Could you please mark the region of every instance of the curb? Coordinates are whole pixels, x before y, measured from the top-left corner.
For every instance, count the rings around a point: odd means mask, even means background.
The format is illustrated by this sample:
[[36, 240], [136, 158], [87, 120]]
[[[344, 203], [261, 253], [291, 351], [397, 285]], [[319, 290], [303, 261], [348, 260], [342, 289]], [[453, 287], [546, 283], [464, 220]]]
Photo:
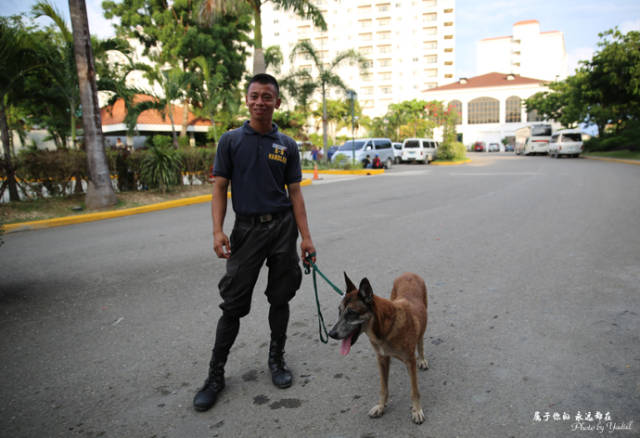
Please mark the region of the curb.
[[[5, 233], [57, 227], [96, 221], [151, 212], [201, 203], [211, 202], [212, 195], [209, 194], [146, 205], [138, 207], [93, 213], [82, 214], [70, 216], [18, 223], [9, 224], [5, 224], [2, 228]], [[311, 180], [307, 179], [302, 179], [301, 186], [311, 185]], [[229, 192], [228, 197], [232, 196]]]
[[[355, 170], [317, 170], [317, 174], [338, 175], [377, 175], [385, 173], [385, 169], [357, 169]], [[303, 169], [301, 173], [314, 173], [314, 169]]]
[[602, 161], [619, 163], [635, 165], [640, 165], [640, 160], [623, 159], [615, 158], [604, 157], [592, 156], [588, 156], [582, 155], [582, 157], [586, 159]]
[[467, 160], [457, 161], [445, 161], [439, 162], [435, 161], [430, 163], [429, 165], [438, 166], [448, 166], [466, 164], [471, 162], [473, 160], [469, 159], [465, 159]]

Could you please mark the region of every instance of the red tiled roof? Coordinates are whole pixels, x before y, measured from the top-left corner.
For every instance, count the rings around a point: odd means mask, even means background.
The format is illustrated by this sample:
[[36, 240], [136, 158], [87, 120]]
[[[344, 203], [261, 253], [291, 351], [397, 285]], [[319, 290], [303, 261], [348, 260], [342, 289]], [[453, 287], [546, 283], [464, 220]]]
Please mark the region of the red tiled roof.
[[503, 39], [509, 39], [512, 37], [510, 36], [500, 36], [498, 37], [490, 37], [484, 38], [480, 41], [494, 40]]
[[[529, 78], [518, 75], [511, 75], [503, 73], [498, 73], [494, 72], [470, 78], [466, 78], [466, 83], [461, 83], [460, 80], [456, 82], [438, 87], [429, 89], [424, 91], [425, 92], [448, 90], [468, 89], [506, 86], [547, 83], [546, 80]], [[509, 80], [507, 76], [513, 76], [513, 79]]]
[[530, 24], [539, 24], [539, 21], [534, 19], [530, 19], [532, 20], [526, 20], [520, 21], [515, 23], [514, 26]]
[[[101, 113], [102, 125], [112, 125], [124, 123], [126, 112], [123, 98], [119, 98], [113, 105], [101, 108]], [[162, 117], [161, 113], [157, 110], [152, 109], [143, 111], [139, 116], [137, 122], [138, 124], [161, 125], [172, 125], [168, 116]], [[211, 121], [196, 116], [190, 111], [188, 112], [188, 126], [211, 126]], [[177, 126], [182, 125], [183, 119], [183, 105], [173, 105], [173, 115], [174, 121]], [[134, 102], [148, 101], [154, 99], [152, 96], [144, 95], [138, 95], [134, 98]]]

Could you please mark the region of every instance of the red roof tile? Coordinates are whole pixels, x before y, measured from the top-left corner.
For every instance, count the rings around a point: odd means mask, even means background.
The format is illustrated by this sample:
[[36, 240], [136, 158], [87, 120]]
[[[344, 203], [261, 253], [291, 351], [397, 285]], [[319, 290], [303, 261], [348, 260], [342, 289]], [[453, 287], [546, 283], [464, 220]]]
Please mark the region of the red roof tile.
[[478, 76], [469, 78], [466, 78], [466, 83], [461, 83], [462, 78], [457, 82], [426, 90], [424, 92], [447, 90], [468, 89], [494, 87], [519, 85], [547, 83], [547, 80], [529, 78], [514, 74], [511, 80], [508, 79], [509, 74], [493, 72]]
[[[112, 125], [124, 123], [126, 112], [123, 98], [119, 98], [113, 105], [101, 108], [101, 113], [102, 125]], [[139, 116], [137, 122], [139, 124], [170, 125], [171, 122], [168, 116], [162, 117], [160, 111], [151, 109], [142, 112]], [[188, 125], [193, 126], [211, 126], [211, 121], [196, 116], [189, 110], [188, 117]], [[173, 105], [173, 116], [176, 127], [182, 125], [183, 119], [183, 105]], [[138, 95], [134, 98], [134, 102], [148, 101], [154, 99], [152, 96], [144, 95]]]
[[514, 26], [530, 24], [539, 24], [539, 21], [534, 19], [530, 19], [532, 20], [526, 20], [520, 21], [515, 23]]

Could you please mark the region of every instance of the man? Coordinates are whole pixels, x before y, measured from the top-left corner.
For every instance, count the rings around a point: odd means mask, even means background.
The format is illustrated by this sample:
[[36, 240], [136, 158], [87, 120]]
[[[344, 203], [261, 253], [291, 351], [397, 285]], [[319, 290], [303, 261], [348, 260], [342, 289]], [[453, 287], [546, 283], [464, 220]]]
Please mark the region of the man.
[[[245, 100], [251, 117], [242, 127], [224, 134], [219, 141], [214, 167], [215, 178], [212, 201], [214, 250], [218, 257], [226, 259], [226, 272], [219, 284], [222, 314], [218, 322], [208, 377], [194, 399], [194, 409], [204, 412], [213, 406], [224, 387], [224, 367], [230, 349], [239, 331], [240, 318], [249, 313], [253, 290], [264, 260], [268, 266], [268, 284], [265, 292], [270, 305], [268, 317], [271, 333], [268, 362], [274, 385], [280, 388], [288, 388], [292, 382], [292, 376], [284, 361], [284, 350], [289, 314], [289, 304], [300, 285], [302, 276], [296, 246], [298, 231], [302, 238], [300, 247], [303, 260], [311, 255], [315, 263], [315, 250], [310, 234], [304, 201], [300, 186], [301, 174], [299, 151], [295, 141], [280, 132], [272, 120], [273, 113], [281, 104], [277, 80], [268, 74], [259, 74], [250, 79]], [[236, 216], [233, 230], [229, 239], [222, 229], [226, 212], [229, 181], [232, 185], [232, 204]]]

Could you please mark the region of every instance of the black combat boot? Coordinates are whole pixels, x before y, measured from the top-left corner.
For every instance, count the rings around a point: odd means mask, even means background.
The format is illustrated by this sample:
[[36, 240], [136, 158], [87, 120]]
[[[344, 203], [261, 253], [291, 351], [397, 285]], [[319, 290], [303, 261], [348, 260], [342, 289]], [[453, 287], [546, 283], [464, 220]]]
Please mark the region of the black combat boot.
[[275, 386], [282, 389], [290, 387], [292, 383], [292, 375], [286, 365], [284, 358], [284, 348], [286, 340], [286, 336], [279, 340], [272, 340], [270, 344], [268, 364], [272, 377], [272, 381]]
[[225, 387], [224, 370], [224, 362], [216, 362], [213, 357], [210, 363], [208, 378], [205, 381], [204, 385], [194, 397], [193, 404], [196, 411], [207, 411], [216, 403], [218, 395]]

